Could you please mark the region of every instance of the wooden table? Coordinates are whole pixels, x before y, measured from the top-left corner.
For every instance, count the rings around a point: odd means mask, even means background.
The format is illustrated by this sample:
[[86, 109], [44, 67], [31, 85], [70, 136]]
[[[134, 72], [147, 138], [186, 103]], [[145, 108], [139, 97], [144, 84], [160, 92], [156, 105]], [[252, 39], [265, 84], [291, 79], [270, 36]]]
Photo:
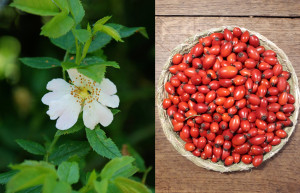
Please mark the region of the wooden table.
[[[247, 1], [247, 4], [243, 4], [241, 0], [235, 0], [225, 3], [220, 0], [203, 1], [193, 0], [156, 0], [156, 6], [155, 27], [156, 35], [155, 43], [156, 49], [156, 58], [155, 77], [157, 82], [162, 68], [169, 56], [172, 49], [189, 37], [203, 30], [224, 25], [241, 26], [260, 33], [272, 41], [278, 46], [285, 51], [293, 65], [299, 80], [300, 72], [300, 1], [279, 0], [275, 1]], [[286, 192], [293, 193], [300, 192], [300, 132], [299, 119], [294, 133], [290, 140], [280, 152], [270, 160], [262, 164], [259, 168], [244, 172], [222, 173], [211, 171], [198, 167], [188, 160], [180, 155], [167, 140], [163, 133], [156, 109], [156, 144], [155, 149], [156, 155], [155, 159], [156, 167], [156, 193], [188, 193], [205, 192], [209, 193], [214, 192], [218, 193], [231, 192], [272, 193], [276, 192], [281, 193]]]

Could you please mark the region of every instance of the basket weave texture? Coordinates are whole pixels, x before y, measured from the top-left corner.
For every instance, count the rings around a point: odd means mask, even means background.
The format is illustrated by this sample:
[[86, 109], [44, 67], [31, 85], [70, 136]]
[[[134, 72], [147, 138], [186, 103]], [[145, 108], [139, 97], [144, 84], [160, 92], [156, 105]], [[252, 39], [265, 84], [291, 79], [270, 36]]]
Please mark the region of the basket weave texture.
[[[203, 31], [196, 35], [189, 38], [183, 43], [177, 46], [171, 53], [169, 58], [163, 67], [157, 86], [156, 97], [156, 101], [158, 109], [158, 113], [164, 133], [167, 138], [178, 152], [198, 166], [211, 170], [222, 172], [228, 172], [248, 170], [254, 167], [252, 164], [247, 165], [242, 162], [230, 166], [226, 166], [220, 161], [216, 163], [209, 160], [203, 160], [202, 158], [194, 156], [191, 152], [186, 151], [184, 148], [185, 143], [173, 130], [173, 126], [169, 117], [166, 113], [166, 110], [163, 109], [162, 104], [163, 100], [168, 97], [167, 93], [164, 89], [165, 84], [170, 78], [172, 76], [168, 69], [172, 64], [172, 59], [174, 55], [178, 53], [185, 54], [189, 52], [194, 45], [198, 43], [199, 38], [207, 36], [215, 32], [222, 32], [226, 28], [232, 31], [234, 27], [230, 26], [223, 26], [219, 28], [215, 28], [205, 31]], [[299, 111], [299, 107], [300, 103], [299, 98], [299, 89], [298, 80], [294, 69], [286, 54], [272, 42], [265, 37], [258, 33], [241, 27], [240, 28], [243, 32], [247, 30], [249, 31], [250, 35], [256, 35], [260, 40], [260, 45], [263, 45], [267, 50], [271, 49], [277, 53], [277, 57], [284, 70], [291, 72], [291, 77], [288, 81], [291, 87], [290, 92], [295, 98], [295, 110], [290, 118], [293, 123], [293, 127], [287, 127], [284, 129], [287, 133], [289, 137], [282, 139], [280, 144], [276, 146], [273, 146], [271, 151], [264, 155], [263, 162], [272, 157], [279, 152], [282, 147], [287, 143], [295, 128]]]

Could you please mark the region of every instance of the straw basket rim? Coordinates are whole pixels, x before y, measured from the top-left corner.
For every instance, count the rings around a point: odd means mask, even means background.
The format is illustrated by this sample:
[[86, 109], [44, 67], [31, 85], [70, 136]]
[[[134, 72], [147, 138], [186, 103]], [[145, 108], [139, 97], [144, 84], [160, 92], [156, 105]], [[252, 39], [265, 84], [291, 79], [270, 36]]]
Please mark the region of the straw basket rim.
[[[226, 166], [220, 161], [216, 163], [209, 160], [203, 160], [202, 158], [194, 156], [191, 152], [186, 151], [184, 148], [184, 141], [173, 131], [173, 127], [170, 120], [162, 106], [162, 102], [164, 98], [168, 95], [164, 89], [165, 82], [169, 80], [170, 76], [170, 72], [168, 70], [169, 66], [171, 65], [173, 56], [178, 53], [182, 54], [186, 53], [197, 43], [199, 38], [207, 36], [212, 33], [217, 32], [222, 32], [226, 28], [232, 31], [234, 27], [239, 27], [237, 26], [223, 26], [218, 28], [214, 28], [200, 32], [197, 34], [187, 39], [181, 44], [174, 48], [171, 52], [170, 56], [164, 66], [161, 72], [159, 79], [157, 83], [156, 98], [156, 103], [158, 110], [158, 114], [164, 134], [176, 150], [178, 152], [198, 166], [211, 170], [221, 172], [228, 172], [241, 171], [248, 170], [254, 167], [252, 164], [247, 165], [242, 162], [230, 166]], [[281, 140], [280, 144], [276, 146], [273, 146], [271, 151], [264, 155], [263, 162], [272, 157], [281, 150], [283, 146], [287, 143], [290, 137], [295, 130], [298, 116], [300, 103], [299, 98], [299, 89], [298, 80], [294, 69], [286, 54], [275, 44], [262, 35], [257, 32], [241, 27], [240, 28], [243, 32], [247, 30], [249, 31], [250, 35], [255, 35], [259, 38], [261, 46], [262, 44], [267, 49], [271, 49], [277, 53], [277, 57], [284, 70], [291, 72], [291, 77], [288, 82], [289, 82], [291, 89], [290, 93], [294, 95], [295, 99], [295, 110], [290, 118], [293, 123], [293, 127], [286, 127], [285, 130], [289, 136], [286, 138]]]

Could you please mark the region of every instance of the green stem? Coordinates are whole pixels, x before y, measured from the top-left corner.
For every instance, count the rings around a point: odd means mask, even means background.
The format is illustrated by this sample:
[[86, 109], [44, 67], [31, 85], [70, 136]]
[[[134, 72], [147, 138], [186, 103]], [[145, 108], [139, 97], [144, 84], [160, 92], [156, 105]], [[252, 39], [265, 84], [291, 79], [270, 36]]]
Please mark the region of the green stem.
[[66, 78], [65, 71], [66, 70], [62, 69], [63, 77], [66, 82]]
[[143, 175], [142, 179], [142, 183], [145, 184], [148, 173], [152, 170], [152, 167], [151, 166], [147, 168]]
[[92, 187], [88, 184], [84, 186], [78, 191], [81, 193], [85, 193], [92, 189]]
[[80, 63], [81, 54], [81, 50], [80, 46], [78, 42], [78, 40], [75, 35], [75, 32], [74, 34], [75, 26], [72, 30], [73, 35], [75, 39], [76, 51], [76, 61], [75, 61], [78, 66]]
[[49, 155], [52, 153], [54, 147], [60, 136], [55, 134], [54, 137], [53, 141], [52, 141], [47, 150], [46, 154], [44, 158], [45, 161], [48, 162]]
[[[69, 53], [67, 50], [64, 56], [63, 62], [64, 62], [68, 59]], [[66, 80], [66, 77], [65, 70], [63, 67], [62, 70], [64, 80]]]

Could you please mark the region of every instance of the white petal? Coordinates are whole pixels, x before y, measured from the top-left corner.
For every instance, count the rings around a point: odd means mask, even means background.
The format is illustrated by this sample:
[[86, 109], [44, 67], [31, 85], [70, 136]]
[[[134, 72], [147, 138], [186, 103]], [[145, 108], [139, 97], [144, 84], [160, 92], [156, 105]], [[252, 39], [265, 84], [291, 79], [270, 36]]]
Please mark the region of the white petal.
[[78, 72], [79, 71], [75, 68], [74, 68], [67, 70], [68, 73], [71, 80], [72, 80], [73, 84], [79, 87], [85, 86], [89, 85], [89, 81], [91, 83], [95, 82], [93, 80]]
[[76, 100], [73, 96], [74, 100], [69, 100], [68, 105], [68, 107], [58, 119], [56, 123], [56, 125], [57, 129], [62, 130], [66, 130], [72, 127], [77, 121], [79, 114], [81, 111], [81, 105], [77, 102], [76, 101]]
[[53, 91], [65, 91], [66, 93], [70, 91], [71, 89], [71, 87], [69, 86], [72, 86], [63, 79], [54, 79], [50, 81], [49, 81], [46, 87], [48, 90]]
[[111, 96], [105, 93], [100, 91], [99, 99], [98, 101], [102, 104], [109, 107], [116, 108], [119, 106], [119, 101], [120, 103], [119, 97], [117, 95], [113, 95]]
[[115, 94], [117, 91], [116, 85], [108, 79], [107, 78], [103, 78], [102, 83], [101, 81], [100, 85], [95, 85], [98, 86], [101, 90], [101, 92], [105, 92], [106, 94], [111, 95]]
[[88, 128], [93, 130], [98, 123], [105, 127], [112, 123], [113, 117], [113, 115], [111, 111], [106, 107], [96, 101], [93, 101], [93, 102], [86, 104], [85, 105], [83, 109], [83, 117], [84, 125]]
[[57, 121], [56, 127], [61, 130], [64, 130], [69, 128], [73, 126], [76, 122], [78, 118], [78, 116], [81, 110], [81, 104], [77, 102], [76, 98], [69, 94], [66, 94], [59, 99], [51, 101], [49, 104], [49, 109], [47, 113], [50, 117], [51, 121], [52, 120], [59, 118]]
[[55, 92], [50, 92], [45, 94], [42, 98], [42, 102], [47, 105], [51, 104], [50, 103], [50, 102], [61, 99], [65, 94], [66, 96], [66, 93], [61, 91], [53, 91]]

